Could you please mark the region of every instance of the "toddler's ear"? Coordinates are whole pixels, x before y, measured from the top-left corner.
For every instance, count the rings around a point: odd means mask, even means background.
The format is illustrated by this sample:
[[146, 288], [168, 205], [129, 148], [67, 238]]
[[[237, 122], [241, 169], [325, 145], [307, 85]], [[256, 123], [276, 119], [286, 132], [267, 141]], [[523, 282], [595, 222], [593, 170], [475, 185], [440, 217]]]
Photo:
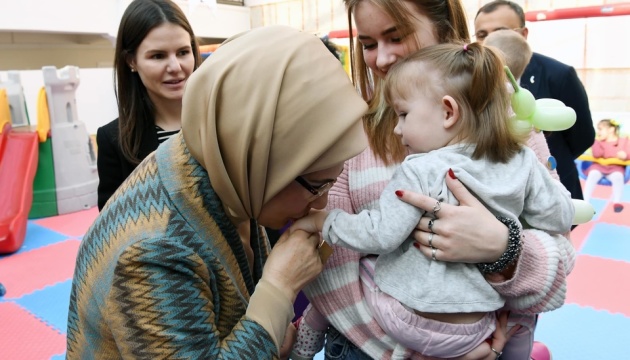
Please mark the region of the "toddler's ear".
[[458, 105], [454, 98], [448, 95], [447, 95], [442, 98], [442, 105], [444, 116], [444, 125], [445, 129], [449, 129], [456, 124], [460, 117], [460, 110]]

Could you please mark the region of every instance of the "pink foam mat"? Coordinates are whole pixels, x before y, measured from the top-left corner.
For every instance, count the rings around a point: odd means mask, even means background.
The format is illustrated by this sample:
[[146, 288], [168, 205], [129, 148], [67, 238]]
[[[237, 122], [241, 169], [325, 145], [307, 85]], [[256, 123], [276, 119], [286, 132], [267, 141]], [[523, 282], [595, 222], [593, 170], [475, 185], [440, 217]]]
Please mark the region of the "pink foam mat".
[[48, 285], [71, 279], [74, 271], [75, 263], [80, 241], [75, 239], [72, 239], [26, 252], [13, 255], [0, 260], [0, 280], [6, 289], [5, 299], [18, 298], [24, 295], [43, 288]]
[[45, 218], [34, 221], [37, 224], [52, 230], [69, 236], [80, 237], [84, 235], [89, 227], [91, 226], [98, 213], [98, 209], [95, 207], [88, 210], [81, 211], [63, 215], [47, 218]]
[[575, 267], [570, 275], [567, 279], [567, 296], [566, 303], [571, 303], [589, 307], [599, 310], [605, 310], [611, 313], [620, 313], [630, 318], [630, 303], [627, 296], [630, 292], [630, 282], [625, 274], [630, 274], [630, 263], [610, 259], [587, 255], [579, 255]]
[[21, 360], [48, 359], [55, 355], [60, 355], [64, 353], [66, 348], [66, 339], [64, 335], [56, 331], [39, 320], [17, 304], [10, 302], [0, 302], [0, 335], [1, 343], [5, 345], [0, 349], [1, 359]]
[[570, 238], [573, 245], [575, 249], [579, 252], [591, 231], [595, 223], [593, 222], [589, 222], [587, 223], [578, 225], [575, 229], [572, 230]]
[[600, 216], [599, 221], [601, 223], [605, 223], [618, 225], [623, 226], [628, 226], [630, 218], [630, 203], [622, 202], [624, 206], [624, 210], [621, 212], [615, 214], [613, 204], [609, 202], [604, 208]]

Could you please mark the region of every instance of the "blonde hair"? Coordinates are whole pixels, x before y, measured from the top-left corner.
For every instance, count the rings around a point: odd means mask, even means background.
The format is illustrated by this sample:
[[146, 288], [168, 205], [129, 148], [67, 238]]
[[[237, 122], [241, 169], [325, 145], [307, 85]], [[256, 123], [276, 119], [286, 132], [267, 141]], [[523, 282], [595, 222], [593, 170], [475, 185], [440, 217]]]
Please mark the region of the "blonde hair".
[[505, 62], [516, 79], [520, 78], [524, 72], [532, 56], [532, 51], [525, 38], [517, 32], [509, 29], [502, 29], [493, 32], [488, 35], [484, 41], [484, 45], [488, 46], [492, 46], [500, 50], [504, 56]]
[[615, 130], [615, 134], [618, 135], [619, 135], [620, 129], [620, 123], [615, 120], [611, 119], [603, 119], [599, 121], [598, 124], [606, 125], [609, 127], [613, 127]]
[[[382, 90], [384, 80], [373, 76], [364, 59], [361, 44], [355, 41], [351, 35], [350, 40], [350, 55], [352, 66], [352, 80], [360, 94], [370, 107], [363, 121], [371, 148], [378, 157], [389, 164], [402, 161], [407, 153], [400, 141], [393, 131], [396, 125], [396, 116], [393, 110], [384, 100]], [[428, 17], [432, 22], [435, 36], [440, 44], [453, 41], [469, 41], [468, 27], [464, 8], [459, 0], [343, 0], [347, 10], [349, 30], [353, 28], [352, 12], [361, 1], [368, 1], [386, 13], [395, 21], [397, 29], [404, 33], [413, 31], [413, 16], [404, 5], [405, 2], [411, 3], [420, 13]], [[420, 46], [416, 38], [416, 45]]]
[[385, 84], [385, 98], [390, 105], [396, 97], [409, 92], [409, 88], [430, 88], [442, 91], [455, 99], [460, 109], [460, 139], [476, 145], [473, 155], [474, 159], [487, 158], [491, 161], [505, 163], [519, 151], [526, 140], [526, 135], [519, 135], [513, 128], [509, 115], [510, 97], [506, 86], [507, 78], [500, 55], [491, 48], [478, 44], [451, 43], [430, 46], [411, 54], [394, 65], [388, 73]]

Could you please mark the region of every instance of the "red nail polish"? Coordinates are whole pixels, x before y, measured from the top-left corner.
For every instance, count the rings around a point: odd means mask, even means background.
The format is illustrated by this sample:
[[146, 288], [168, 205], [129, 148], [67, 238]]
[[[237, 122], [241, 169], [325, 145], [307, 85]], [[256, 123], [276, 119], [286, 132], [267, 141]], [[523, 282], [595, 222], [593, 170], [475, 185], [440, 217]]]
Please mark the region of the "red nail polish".
[[449, 167], [448, 174], [452, 179], [457, 179], [457, 178], [454, 173], [452, 169], [451, 170]]
[[403, 196], [403, 191], [401, 190], [396, 190], [395, 193], [398, 198], [399, 196], [399, 198]]
[[415, 248], [420, 249], [420, 244], [416, 242], [414, 242], [413, 245]]

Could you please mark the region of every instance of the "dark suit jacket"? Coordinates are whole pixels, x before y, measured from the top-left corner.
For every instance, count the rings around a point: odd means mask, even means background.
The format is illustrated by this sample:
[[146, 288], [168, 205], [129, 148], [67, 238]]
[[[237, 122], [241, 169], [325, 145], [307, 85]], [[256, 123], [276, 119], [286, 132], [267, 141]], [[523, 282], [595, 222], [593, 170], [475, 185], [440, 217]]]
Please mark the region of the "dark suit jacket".
[[582, 191], [576, 166], [574, 160], [592, 146], [595, 138], [595, 132], [586, 92], [574, 68], [549, 57], [540, 54], [534, 53], [530, 62], [522, 75], [520, 82], [522, 87], [528, 89], [536, 99], [543, 98], [551, 98], [559, 100], [575, 110], [577, 116], [576, 123], [567, 130], [548, 133], [547, 140], [550, 150], [557, 162], [557, 170], [562, 183], [571, 193], [573, 199], [583, 199]]
[[[99, 178], [98, 193], [98, 206], [99, 212], [117, 189], [138, 165], [130, 163], [123, 155], [118, 142], [119, 127], [118, 129], [118, 118], [99, 128], [96, 136], [98, 156], [97, 157], [97, 166]], [[146, 131], [143, 135], [138, 156], [142, 160], [157, 148], [159, 144], [157, 135], [157, 131]]]

